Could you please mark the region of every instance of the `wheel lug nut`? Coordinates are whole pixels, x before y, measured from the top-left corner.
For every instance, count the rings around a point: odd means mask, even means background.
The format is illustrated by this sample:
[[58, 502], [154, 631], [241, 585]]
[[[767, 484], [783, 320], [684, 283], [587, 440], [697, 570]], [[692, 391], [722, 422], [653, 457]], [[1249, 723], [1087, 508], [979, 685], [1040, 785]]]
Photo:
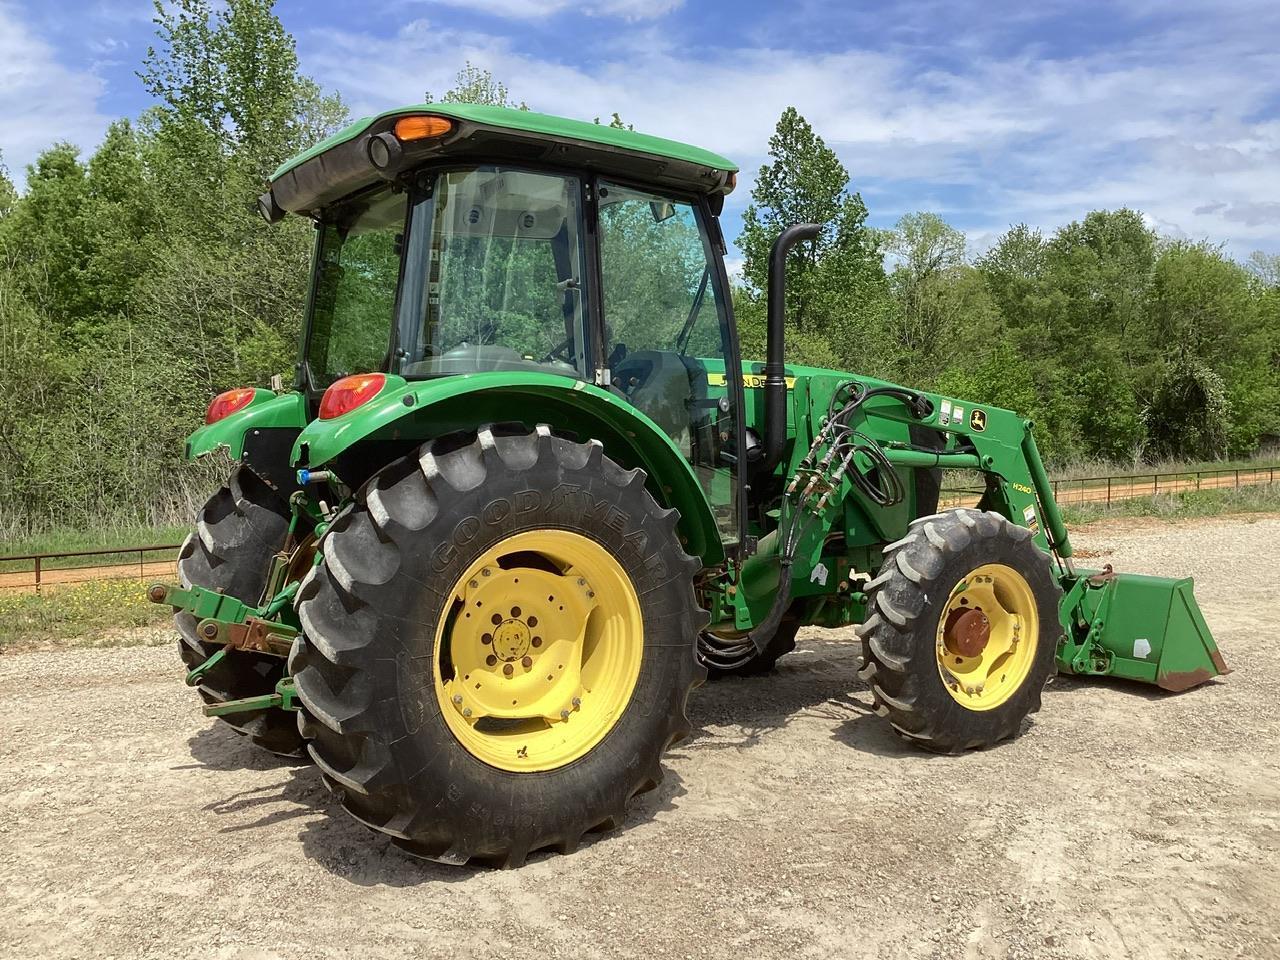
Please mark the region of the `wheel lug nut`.
[[562, 709], [561, 714], [561, 720], [567, 720], [570, 715], [570, 711], [567, 709]]
[[486, 645], [492, 643], [493, 638], [491, 633], [484, 633], [481, 638], [481, 642]]
[[497, 661], [497, 657], [491, 654], [486, 657], [486, 663], [488, 666], [492, 666], [496, 665]]
[[455, 704], [460, 705], [463, 701], [463, 697], [459, 694], [455, 694], [452, 699]]
[[531, 639], [532, 646], [536, 648], [541, 646], [542, 642], [542, 637], [536, 636]]
[[462, 712], [464, 717], [469, 717], [472, 715], [472, 711], [469, 707], [464, 709]]
[[581, 708], [581, 699], [578, 697], [574, 697], [572, 700], [572, 704], [575, 709]]
[[526, 655], [527, 656], [523, 657], [521, 662], [523, 667], [527, 669], [531, 667], [533, 662], [531, 657]]
[[513, 675], [514, 669], [510, 663], [504, 664], [503, 671], [507, 677], [511, 677]]

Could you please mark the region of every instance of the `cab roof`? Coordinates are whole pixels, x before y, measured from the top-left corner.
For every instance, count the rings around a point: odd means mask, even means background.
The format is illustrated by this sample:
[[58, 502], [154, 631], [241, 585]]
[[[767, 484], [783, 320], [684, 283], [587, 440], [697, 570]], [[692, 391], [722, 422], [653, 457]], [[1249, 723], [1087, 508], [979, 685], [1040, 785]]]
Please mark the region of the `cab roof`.
[[285, 212], [312, 213], [381, 179], [368, 157], [368, 140], [393, 128], [397, 120], [409, 115], [428, 115], [448, 118], [455, 123], [452, 132], [429, 143], [411, 145], [411, 166], [442, 159], [506, 162], [532, 161], [594, 171], [689, 192], [723, 195], [731, 191], [738, 166], [722, 156], [695, 146], [616, 127], [491, 105], [456, 103], [430, 103], [406, 106], [361, 119], [281, 165], [270, 177], [270, 191], [276, 205]]

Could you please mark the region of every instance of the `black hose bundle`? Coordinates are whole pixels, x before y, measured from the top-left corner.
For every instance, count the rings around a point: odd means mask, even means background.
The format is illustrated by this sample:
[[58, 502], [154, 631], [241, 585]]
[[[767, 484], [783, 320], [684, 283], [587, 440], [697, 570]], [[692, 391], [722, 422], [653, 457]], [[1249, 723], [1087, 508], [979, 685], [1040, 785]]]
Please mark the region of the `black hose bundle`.
[[[925, 419], [933, 410], [928, 398], [907, 389], [889, 386], [870, 388], [850, 380], [832, 392], [827, 419], [787, 487], [779, 529], [779, 580], [768, 616], [753, 629], [729, 639], [704, 631], [698, 638], [698, 655], [708, 666], [727, 671], [741, 667], [763, 651], [778, 628], [790, 604], [792, 569], [797, 548], [819, 520], [831, 494], [839, 488], [845, 474], [851, 472], [850, 480], [872, 502], [884, 508], [899, 503], [906, 497], [906, 487], [878, 441], [850, 425], [850, 420], [866, 400], [876, 396], [894, 396], [906, 404], [918, 418]], [[799, 489], [799, 497], [790, 511], [785, 510], [789, 499]], [[837, 399], [848, 393], [849, 397], [837, 410]], [[868, 465], [864, 468], [857, 459], [860, 455]], [[802, 524], [801, 517], [810, 512], [809, 519]], [[828, 450], [819, 456], [824, 444]]]

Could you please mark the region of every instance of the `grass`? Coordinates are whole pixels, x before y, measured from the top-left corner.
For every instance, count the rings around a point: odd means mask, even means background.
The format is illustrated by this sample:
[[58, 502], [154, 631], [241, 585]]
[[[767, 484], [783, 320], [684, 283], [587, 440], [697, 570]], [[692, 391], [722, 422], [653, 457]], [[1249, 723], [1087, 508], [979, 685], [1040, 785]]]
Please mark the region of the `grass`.
[[1132, 498], [1114, 501], [1109, 509], [1105, 503], [1095, 503], [1063, 506], [1062, 511], [1065, 520], [1070, 526], [1118, 518], [1148, 517], [1173, 521], [1200, 517], [1280, 511], [1280, 483], [1245, 486], [1239, 489], [1227, 488]]
[[47, 590], [41, 593], [0, 592], [0, 652], [7, 648], [40, 645], [75, 639], [77, 646], [121, 646], [149, 642], [152, 638], [140, 634], [137, 628], [161, 624], [172, 615], [169, 607], [153, 604], [145, 596], [146, 582], [135, 579], [122, 580], [101, 580]]

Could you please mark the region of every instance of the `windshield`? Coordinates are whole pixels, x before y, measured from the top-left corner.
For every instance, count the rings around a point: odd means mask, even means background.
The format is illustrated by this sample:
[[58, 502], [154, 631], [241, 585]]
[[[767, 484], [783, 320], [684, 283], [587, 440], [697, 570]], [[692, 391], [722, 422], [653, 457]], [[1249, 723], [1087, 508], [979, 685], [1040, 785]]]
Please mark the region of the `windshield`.
[[584, 352], [585, 280], [581, 211], [581, 185], [577, 177], [492, 166], [438, 173], [429, 195], [420, 200], [413, 213], [399, 345], [400, 372], [408, 377], [500, 370], [536, 370], [579, 376], [586, 371]]
[[395, 310], [395, 301], [407, 197], [385, 188], [338, 207], [321, 226], [306, 353], [313, 388], [323, 388], [347, 374], [387, 369], [387, 356]]

